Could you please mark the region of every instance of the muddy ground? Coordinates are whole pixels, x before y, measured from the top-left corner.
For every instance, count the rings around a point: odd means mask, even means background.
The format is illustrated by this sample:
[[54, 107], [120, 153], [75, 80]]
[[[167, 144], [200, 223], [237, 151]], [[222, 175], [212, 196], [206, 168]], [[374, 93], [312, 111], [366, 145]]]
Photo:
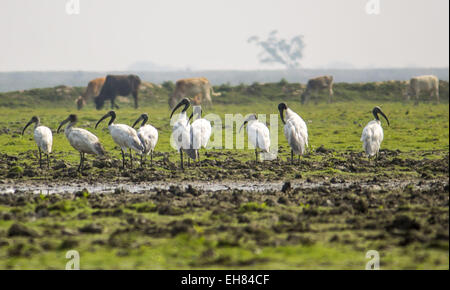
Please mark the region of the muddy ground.
[[[449, 212], [449, 151], [407, 152], [383, 150], [378, 160], [369, 161], [359, 152], [336, 152], [322, 147], [301, 160], [299, 165], [291, 165], [285, 158], [256, 164], [252, 161], [239, 161], [232, 152], [206, 152], [202, 161], [181, 171], [178, 163], [169, 161], [167, 153], [157, 153], [153, 166], [145, 165], [145, 169], [119, 169], [121, 160], [90, 160], [83, 174], [76, 173], [76, 164], [68, 164], [52, 156], [52, 170], [38, 169], [37, 163], [23, 164], [18, 157], [0, 155], [0, 246], [1, 268], [64, 268], [64, 259], [58, 260], [53, 256], [69, 249], [79, 249], [82, 253], [85, 268], [214, 268], [363, 269], [365, 264], [365, 251], [374, 249], [380, 252], [382, 267], [390, 269], [423, 269], [448, 268]], [[153, 260], [156, 251], [159, 259]]]

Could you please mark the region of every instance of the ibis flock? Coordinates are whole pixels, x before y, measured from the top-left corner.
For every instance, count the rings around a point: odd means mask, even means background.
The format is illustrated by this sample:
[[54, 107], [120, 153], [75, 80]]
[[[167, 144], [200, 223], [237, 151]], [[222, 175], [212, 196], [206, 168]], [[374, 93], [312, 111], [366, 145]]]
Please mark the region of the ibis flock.
[[[212, 133], [211, 123], [203, 117], [201, 109], [191, 113], [188, 119], [187, 112], [191, 105], [189, 99], [185, 98], [175, 106], [170, 115], [170, 120], [178, 109], [182, 108], [172, 127], [172, 139], [175, 149], [179, 152], [180, 160], [180, 167], [184, 170], [183, 157], [185, 153], [189, 165], [191, 159], [198, 162], [200, 158], [200, 152], [202, 148], [206, 149]], [[133, 168], [133, 161], [132, 150], [141, 156], [140, 165], [143, 166], [147, 155], [149, 155], [153, 166], [153, 154], [158, 141], [158, 130], [153, 126], [147, 123], [150, 117], [146, 114], [141, 114], [132, 126], [115, 123], [117, 117], [115, 111], [110, 111], [99, 119], [95, 126], [95, 130], [102, 121], [109, 118], [108, 130], [115, 144], [120, 148], [122, 157], [122, 168], [126, 167], [125, 154], [129, 150], [130, 162], [130, 167]], [[306, 123], [301, 116], [288, 107], [284, 102], [277, 106], [284, 129], [284, 135], [290, 147], [290, 163], [295, 164], [294, 155], [298, 157], [298, 163], [300, 163], [300, 157], [306, 153], [308, 146], [308, 129]], [[80, 161], [77, 171], [82, 171], [85, 160], [85, 154], [104, 156], [106, 152], [98, 137], [89, 131], [75, 126], [78, 120], [76, 115], [72, 114], [62, 121], [57, 129], [57, 133], [61, 132], [62, 127], [67, 124], [64, 130], [65, 136], [72, 147], [80, 153]], [[379, 152], [384, 136], [379, 115], [383, 116], [389, 125], [389, 120], [380, 107], [375, 107], [372, 112], [375, 119], [369, 122], [362, 132], [361, 141], [367, 158], [378, 157]], [[256, 163], [259, 159], [259, 151], [269, 154], [271, 144], [269, 130], [265, 123], [258, 120], [257, 114], [250, 114], [244, 121], [239, 130], [240, 133], [242, 128], [246, 127], [248, 139], [255, 149]], [[38, 148], [40, 168], [42, 168], [42, 154], [46, 154], [47, 168], [51, 168], [49, 156], [52, 151], [53, 138], [51, 129], [40, 124], [40, 118], [34, 115], [22, 130], [22, 136], [28, 127], [34, 123], [34, 139]], [[136, 132], [135, 128], [140, 122], [140, 126]]]

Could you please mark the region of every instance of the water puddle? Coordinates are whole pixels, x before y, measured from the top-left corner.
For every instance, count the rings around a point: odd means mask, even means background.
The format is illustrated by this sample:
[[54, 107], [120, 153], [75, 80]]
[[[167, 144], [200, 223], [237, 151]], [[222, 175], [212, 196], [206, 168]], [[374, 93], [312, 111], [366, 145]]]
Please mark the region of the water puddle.
[[[139, 193], [163, 189], [168, 189], [172, 186], [177, 186], [181, 188], [187, 188], [189, 185], [198, 190], [213, 192], [227, 190], [240, 190], [253, 192], [278, 191], [283, 187], [284, 182], [261, 182], [231, 181], [219, 182], [181, 181], [179, 182], [173, 182], [133, 183], [129, 182], [119, 183], [79, 183], [75, 184], [69, 183], [60, 183], [32, 182], [20, 184], [0, 184], [0, 194], [9, 194], [17, 192], [29, 192], [37, 194], [74, 193], [82, 190], [85, 188], [91, 193], [109, 193], [113, 192], [117, 189], [122, 189], [134, 193]], [[377, 190], [385, 189], [402, 188], [416, 183], [413, 181], [395, 181], [380, 183], [356, 182], [348, 182], [332, 184], [328, 182], [312, 182], [300, 181], [291, 183], [292, 188], [298, 188], [311, 189], [325, 187], [342, 189], [349, 188], [356, 185], [364, 189]], [[420, 184], [419, 188], [430, 187], [430, 184]]]

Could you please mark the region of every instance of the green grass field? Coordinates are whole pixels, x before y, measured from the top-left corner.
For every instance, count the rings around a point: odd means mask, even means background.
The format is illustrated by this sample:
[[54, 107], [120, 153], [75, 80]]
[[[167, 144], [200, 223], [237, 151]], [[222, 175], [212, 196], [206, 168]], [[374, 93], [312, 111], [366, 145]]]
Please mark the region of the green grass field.
[[[281, 159], [255, 166], [253, 150], [208, 150], [202, 154], [206, 160], [184, 172], [178, 169], [179, 156], [169, 143], [171, 131], [167, 98], [171, 84], [143, 93], [142, 107], [137, 110], [131, 109], [131, 103], [121, 102], [116, 122], [131, 125], [143, 111], [149, 114], [149, 122], [160, 131], [154, 166], [142, 170], [134, 169], [118, 170], [120, 152], [107, 131], [105, 122], [95, 131], [95, 122], [109, 110], [96, 111], [91, 104], [84, 110], [77, 112], [73, 101], [82, 89], [77, 87], [66, 94], [47, 89], [0, 94], [0, 179], [8, 186], [29, 182], [40, 183], [114, 181], [118, 187], [125, 181], [151, 181], [188, 183], [197, 181], [230, 182], [294, 181], [329, 182], [333, 178], [355, 184], [354, 188], [343, 190], [324, 185], [317, 189], [299, 188], [287, 193], [278, 191], [256, 192], [223, 191], [215, 193], [177, 189], [159, 190], [137, 194], [120, 191], [104, 195], [86, 192], [73, 195], [63, 193], [50, 196], [22, 193], [0, 195], [0, 269], [63, 269], [67, 261], [65, 254], [70, 248], [80, 251], [82, 269], [185, 269], [189, 268], [242, 269], [365, 269], [367, 250], [380, 250], [382, 269], [448, 269], [448, 180], [449, 122], [448, 83], [442, 84], [441, 105], [428, 100], [418, 106], [395, 98], [401, 91], [397, 85], [338, 84], [336, 88], [336, 102], [332, 104], [322, 102], [300, 105], [298, 85], [281, 83], [274, 84], [231, 87], [226, 85], [216, 88], [223, 96], [213, 99], [214, 108], [205, 108], [204, 115], [215, 114], [223, 119], [226, 114], [278, 114], [277, 105], [284, 101], [307, 122], [311, 149], [298, 166], [288, 164], [289, 150], [283, 134], [281, 121], [278, 116], [278, 141]], [[105, 167], [95, 165], [95, 157], [89, 156], [87, 171], [81, 175], [74, 172], [80, 156], [69, 144], [63, 133], [55, 134], [59, 123], [72, 113], [79, 114], [79, 126], [96, 134], [110, 155]], [[373, 118], [371, 111], [378, 104], [390, 119], [391, 127], [383, 122], [385, 138], [380, 163], [370, 163], [362, 154], [360, 138], [363, 127]], [[20, 131], [33, 115], [40, 116], [42, 124], [54, 130], [52, 166], [63, 160], [67, 167], [49, 170], [39, 170], [31, 127], [22, 138]], [[396, 181], [407, 183], [405, 187], [363, 190], [358, 188], [358, 183], [378, 179], [381, 185]], [[18, 223], [28, 228], [19, 235], [10, 234], [11, 226]], [[26, 174], [11, 174], [12, 168]]]

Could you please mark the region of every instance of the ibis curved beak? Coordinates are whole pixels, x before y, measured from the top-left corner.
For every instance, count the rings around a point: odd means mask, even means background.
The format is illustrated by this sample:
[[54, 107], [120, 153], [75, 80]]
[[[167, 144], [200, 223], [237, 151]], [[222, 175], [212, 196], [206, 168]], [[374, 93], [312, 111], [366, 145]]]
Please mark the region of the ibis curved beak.
[[188, 119], [187, 123], [189, 124], [190, 121], [193, 117], [193, 112], [192, 112]]
[[279, 111], [281, 119], [284, 125], [285, 123], [286, 125], [284, 118], [284, 109], [280, 108], [279, 107]]
[[141, 127], [145, 125], [148, 120], [148, 115], [146, 114], [142, 114], [136, 121], [133, 125], [132, 127], [134, 128], [137, 123], [141, 120], [142, 120]]
[[[140, 116], [139, 117], [134, 123], [132, 126], [132, 128], [136, 128], [135, 127], [142, 119], [143, 121], [143, 116], [142, 115]], [[145, 119], [144, 122], [140, 125], [143, 126], [145, 121]]]
[[59, 133], [62, 126], [66, 124], [69, 120], [70, 119], [66, 119], [62, 121], [59, 126], [57, 130], [57, 133]]
[[112, 117], [111, 112], [109, 112], [106, 114], [96, 123], [95, 128], [96, 130], [97, 128], [97, 126], [104, 120], [109, 117]]
[[386, 120], [389, 127], [390, 125], [390, 123], [386, 115], [380, 110], [379, 112]]
[[32, 124], [33, 122], [34, 121], [29, 121], [25, 126], [22, 131], [22, 135], [23, 137], [24, 133], [28, 126]]
[[239, 134], [240, 133], [242, 129], [248, 122], [248, 120], [245, 120], [243, 124], [241, 126], [239, 130]]
[[181, 102], [176, 105], [176, 106], [172, 111], [171, 116], [170, 114], [170, 119], [171, 119], [175, 111], [183, 105], [185, 106], [183, 110], [184, 111], [186, 111], [188, 108], [190, 104], [190, 103], [187, 99], [183, 99]]

